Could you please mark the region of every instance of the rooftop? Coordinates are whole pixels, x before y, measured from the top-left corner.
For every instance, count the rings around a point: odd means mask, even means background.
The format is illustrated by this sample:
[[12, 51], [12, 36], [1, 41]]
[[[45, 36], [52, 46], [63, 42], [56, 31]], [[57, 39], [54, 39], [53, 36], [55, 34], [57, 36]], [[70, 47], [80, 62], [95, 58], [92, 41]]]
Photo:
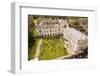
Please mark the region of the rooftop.
[[74, 39], [80, 40], [81, 38], [83, 40], [87, 38], [87, 35], [86, 35], [79, 31], [73, 28], [71, 28], [67, 27], [64, 31], [66, 33], [68, 33], [73, 36], [71, 37]]

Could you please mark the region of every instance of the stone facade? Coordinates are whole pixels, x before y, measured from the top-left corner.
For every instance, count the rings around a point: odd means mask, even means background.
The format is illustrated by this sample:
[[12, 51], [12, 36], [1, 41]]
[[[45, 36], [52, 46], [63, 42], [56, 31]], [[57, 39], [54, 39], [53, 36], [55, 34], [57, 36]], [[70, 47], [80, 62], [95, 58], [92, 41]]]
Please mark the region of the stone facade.
[[36, 28], [38, 33], [38, 36], [44, 36], [42, 37], [51, 36], [55, 36], [62, 35], [64, 30], [64, 26], [68, 24], [62, 20], [57, 20], [59, 21], [55, 20], [50, 20], [52, 21], [48, 20], [44, 20], [46, 21], [42, 21], [39, 25], [38, 24]]
[[88, 45], [88, 40], [87, 35], [84, 34], [79, 31], [75, 30], [77, 29], [66, 27], [68, 28], [65, 28], [63, 33], [64, 35], [63, 36], [65, 41], [65, 45], [66, 47], [70, 47], [71, 49], [75, 51], [84, 50]]

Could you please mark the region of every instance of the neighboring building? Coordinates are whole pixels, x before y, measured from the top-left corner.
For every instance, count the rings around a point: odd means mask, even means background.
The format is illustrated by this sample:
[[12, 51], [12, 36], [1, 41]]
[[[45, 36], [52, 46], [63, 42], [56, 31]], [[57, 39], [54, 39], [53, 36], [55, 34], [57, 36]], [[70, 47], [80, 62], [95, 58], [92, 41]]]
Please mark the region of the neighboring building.
[[87, 26], [88, 20], [88, 18], [86, 18], [82, 17], [84, 18], [79, 18], [78, 21], [80, 26]]
[[33, 23], [33, 16], [32, 15], [28, 15], [28, 31], [30, 31], [31, 32], [33, 28], [34, 24]]

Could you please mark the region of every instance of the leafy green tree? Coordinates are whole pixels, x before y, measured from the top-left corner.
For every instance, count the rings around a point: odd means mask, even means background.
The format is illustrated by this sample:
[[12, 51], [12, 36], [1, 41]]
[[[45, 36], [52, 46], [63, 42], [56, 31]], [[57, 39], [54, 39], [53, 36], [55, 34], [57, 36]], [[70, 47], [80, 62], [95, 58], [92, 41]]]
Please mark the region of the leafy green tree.
[[31, 47], [33, 46], [35, 42], [35, 37], [31, 34], [33, 33], [28, 31], [28, 47], [29, 51], [27, 52], [29, 52]]
[[37, 38], [38, 34], [36, 29], [33, 29], [33, 35], [36, 39]]

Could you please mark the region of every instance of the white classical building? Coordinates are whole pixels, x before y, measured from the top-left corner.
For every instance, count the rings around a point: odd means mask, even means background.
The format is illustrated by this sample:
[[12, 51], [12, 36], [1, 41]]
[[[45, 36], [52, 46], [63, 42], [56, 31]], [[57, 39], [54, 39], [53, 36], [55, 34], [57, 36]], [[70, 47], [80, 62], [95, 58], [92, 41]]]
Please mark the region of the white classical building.
[[63, 36], [65, 41], [65, 45], [66, 47], [70, 47], [72, 50], [77, 51], [84, 49], [88, 46], [88, 40], [87, 35], [84, 34], [79, 31], [75, 30], [77, 29], [67, 27], [64, 29]]
[[43, 36], [44, 37], [49, 36], [53, 36], [62, 35], [64, 30], [64, 25], [67, 25], [66, 22], [65, 22], [62, 20], [45, 20], [41, 21], [41, 23], [39, 25], [38, 24], [36, 28], [38, 33], [38, 36]]
[[37, 25], [36, 30], [37, 28], [38, 36], [48, 37], [46, 36], [55, 36], [62, 35], [63, 40], [64, 38], [64, 43], [66, 48], [69, 47], [74, 51], [78, 51], [84, 49], [88, 46], [88, 40], [87, 35], [84, 34], [79, 31], [76, 30], [76, 29], [68, 27], [68, 24], [66, 19], [65, 21], [61, 19], [59, 20], [45, 20], [41, 21], [39, 25]]

